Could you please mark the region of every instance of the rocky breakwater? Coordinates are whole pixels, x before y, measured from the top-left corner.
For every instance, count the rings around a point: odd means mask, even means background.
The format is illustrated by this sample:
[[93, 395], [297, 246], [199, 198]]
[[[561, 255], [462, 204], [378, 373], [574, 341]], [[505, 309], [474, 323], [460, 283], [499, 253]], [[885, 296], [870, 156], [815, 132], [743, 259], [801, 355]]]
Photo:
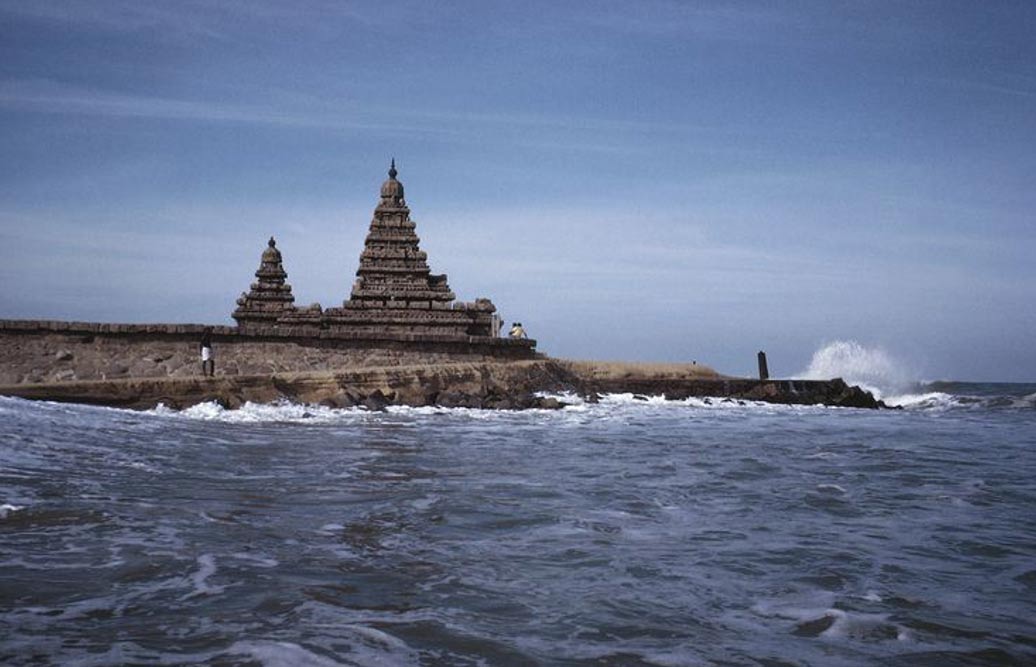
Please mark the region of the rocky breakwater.
[[206, 377], [125, 378], [87, 381], [32, 383], [0, 386], [0, 394], [36, 399], [83, 403], [144, 410], [161, 404], [178, 410], [210, 400], [232, 409], [249, 402], [268, 403], [282, 400], [335, 407], [363, 407], [374, 410], [391, 405], [461, 407], [495, 409], [560, 408], [565, 403], [539, 394], [559, 392], [578, 394], [593, 402], [606, 393], [631, 393], [641, 397], [660, 396], [676, 401], [692, 396], [731, 400], [752, 400], [792, 404], [819, 404], [847, 407], [872, 408], [886, 407], [870, 394], [839, 379], [829, 381], [757, 380], [725, 377], [702, 365], [624, 364], [543, 359], [537, 360], [489, 361], [377, 366], [319, 372], [292, 372]]
[[569, 374], [577, 379], [577, 392], [591, 398], [608, 393], [631, 393], [638, 397], [662, 396], [669, 400], [681, 400], [691, 397], [705, 397], [760, 401], [783, 404], [814, 405], [876, 409], [889, 407], [859, 386], [851, 386], [839, 378], [828, 380], [761, 380], [723, 376], [706, 366], [695, 364], [645, 364], [618, 362], [562, 361], [561, 365]]
[[462, 407], [498, 409], [559, 408], [562, 404], [555, 399], [535, 396], [537, 392], [572, 390], [576, 383], [565, 369], [550, 360], [528, 361], [444, 363], [403, 366], [369, 367], [328, 372], [281, 373], [214, 377], [131, 378], [96, 381], [10, 385], [0, 387], [0, 393], [32, 399], [82, 403], [134, 409], [149, 409], [161, 404], [177, 410], [210, 400], [228, 408], [237, 408], [246, 402], [269, 403], [282, 400], [335, 407], [364, 407], [378, 410], [390, 405]]

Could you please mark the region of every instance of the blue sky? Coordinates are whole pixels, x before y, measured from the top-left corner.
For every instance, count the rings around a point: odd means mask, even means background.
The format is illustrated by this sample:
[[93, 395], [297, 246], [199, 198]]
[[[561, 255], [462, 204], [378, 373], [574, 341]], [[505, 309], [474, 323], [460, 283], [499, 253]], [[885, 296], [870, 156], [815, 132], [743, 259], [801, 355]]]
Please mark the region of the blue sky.
[[337, 305], [348, 295], [380, 183], [393, 155], [433, 271], [446, 272], [459, 299], [490, 296], [507, 321], [521, 320], [549, 354], [581, 358], [704, 361], [727, 373], [752, 373], [757, 349], [767, 349], [774, 374], [796, 374], [824, 342], [849, 339], [886, 350], [921, 378], [1036, 381], [1036, 4], [1029, 2], [433, 2], [28, 2], [0, 2], [0, 317], [136, 321], [228, 322], [236, 296], [247, 288], [268, 235], [277, 236], [298, 302]]

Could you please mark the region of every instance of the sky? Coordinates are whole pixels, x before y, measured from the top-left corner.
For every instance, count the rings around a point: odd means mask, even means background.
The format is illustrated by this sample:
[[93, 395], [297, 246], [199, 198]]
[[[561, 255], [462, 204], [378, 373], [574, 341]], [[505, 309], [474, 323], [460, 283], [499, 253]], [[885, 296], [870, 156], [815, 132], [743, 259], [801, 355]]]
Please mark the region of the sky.
[[433, 272], [446, 273], [459, 300], [490, 297], [507, 322], [520, 321], [548, 355], [590, 359], [698, 361], [730, 374], [753, 374], [757, 350], [767, 351], [772, 375], [795, 375], [831, 341], [851, 341], [887, 353], [920, 379], [1036, 381], [1036, 2], [867, 2], [830, 0], [774, 2], [366, 2], [242, 0], [204, 2], [0, 0], [0, 318], [229, 323], [235, 300], [249, 286], [268, 236], [276, 236], [298, 304], [338, 305], [348, 297], [380, 185], [393, 156]]

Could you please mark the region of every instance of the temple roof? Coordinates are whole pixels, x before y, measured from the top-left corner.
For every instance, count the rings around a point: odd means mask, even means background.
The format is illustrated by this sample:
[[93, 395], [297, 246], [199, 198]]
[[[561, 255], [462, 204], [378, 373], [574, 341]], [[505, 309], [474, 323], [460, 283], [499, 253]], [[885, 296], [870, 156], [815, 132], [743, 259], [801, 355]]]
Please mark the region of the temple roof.
[[277, 251], [275, 239], [271, 236], [268, 242], [268, 247], [262, 252], [261, 261], [264, 263], [282, 263], [282, 255], [278, 249]]
[[398, 207], [405, 206], [404, 192], [404, 188], [402, 183], [396, 179], [398, 173], [395, 166], [394, 158], [393, 157], [388, 174], [389, 178], [381, 185], [381, 201], [380, 205]]

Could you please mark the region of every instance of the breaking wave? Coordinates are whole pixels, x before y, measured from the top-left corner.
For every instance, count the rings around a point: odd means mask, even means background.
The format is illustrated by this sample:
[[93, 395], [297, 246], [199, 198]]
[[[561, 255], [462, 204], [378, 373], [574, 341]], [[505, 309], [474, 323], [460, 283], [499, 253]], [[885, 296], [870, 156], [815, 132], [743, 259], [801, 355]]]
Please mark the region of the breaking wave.
[[873, 393], [880, 398], [887, 398], [915, 393], [919, 388], [919, 384], [902, 362], [880, 347], [866, 347], [855, 341], [834, 341], [824, 345], [814, 353], [807, 369], [799, 375], [802, 379], [817, 380], [825, 380], [839, 377], [852, 385], [857, 385]]
[[604, 394], [592, 403], [573, 393], [539, 392], [538, 396], [555, 398], [566, 405], [561, 410], [531, 409], [518, 411], [436, 406], [415, 407], [391, 405], [380, 411], [372, 411], [362, 407], [338, 408], [282, 401], [267, 404], [247, 402], [238, 408], [228, 409], [213, 401], [201, 403], [178, 411], [163, 405], [140, 414], [202, 422], [218, 422], [240, 424], [286, 423], [311, 424], [346, 423], [361, 423], [386, 420], [403, 421], [432, 417], [456, 419], [466, 421], [524, 421], [548, 419], [564, 420], [603, 419], [621, 418], [654, 414], [670, 414], [681, 409], [693, 409], [719, 412], [815, 412], [829, 409], [821, 405], [788, 405], [725, 397], [693, 397], [677, 400], [669, 400], [661, 396], [651, 396], [629, 393]]
[[868, 347], [852, 340], [827, 342], [815, 352], [807, 369], [797, 376], [802, 379], [817, 380], [841, 378], [851, 385], [857, 385], [873, 394], [888, 405], [907, 409], [939, 411], [953, 409], [1036, 409], [1036, 396], [1031, 385], [1016, 385], [992, 383], [934, 382], [928, 383], [917, 380], [917, 374], [910, 366], [880, 347]]

